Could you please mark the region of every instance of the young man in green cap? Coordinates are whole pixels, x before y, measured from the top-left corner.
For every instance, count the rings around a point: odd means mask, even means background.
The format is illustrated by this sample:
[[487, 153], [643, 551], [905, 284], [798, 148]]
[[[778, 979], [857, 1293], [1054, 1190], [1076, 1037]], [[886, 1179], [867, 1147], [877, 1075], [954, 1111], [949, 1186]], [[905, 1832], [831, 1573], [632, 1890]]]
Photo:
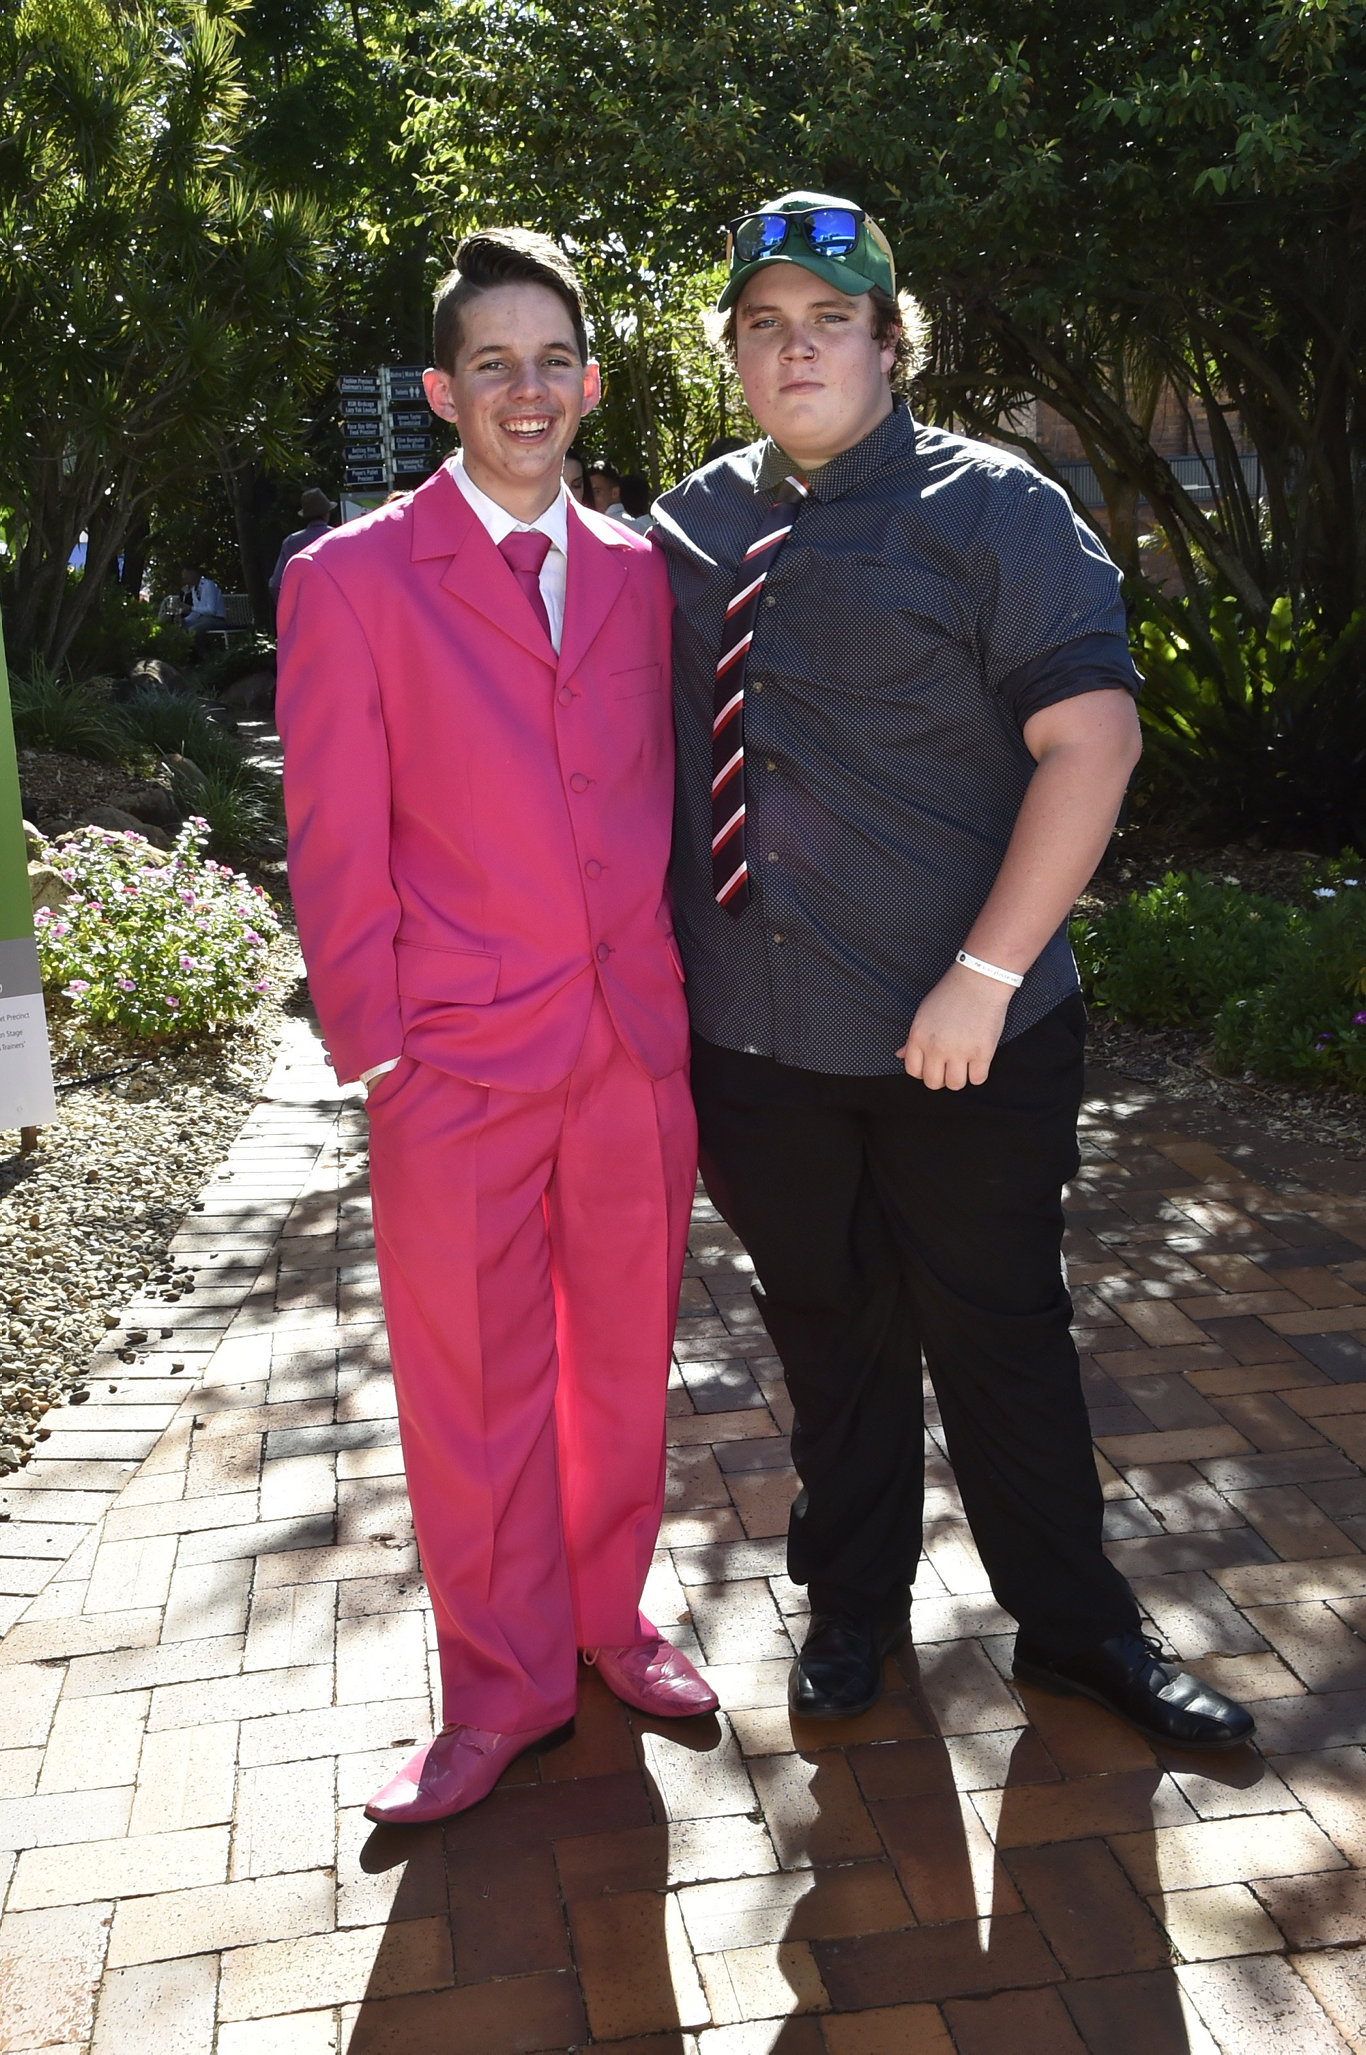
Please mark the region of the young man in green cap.
[[808, 1585], [813, 1619], [791, 1680], [793, 1709], [811, 1717], [849, 1717], [878, 1697], [884, 1653], [904, 1630], [922, 1535], [922, 1354], [937, 1396], [957, 1485], [996, 1598], [1017, 1621], [1016, 1677], [1099, 1700], [1156, 1741], [1232, 1747], [1253, 1731], [1249, 1714], [1163, 1659], [1102, 1547], [1102, 1508], [1061, 1265], [1062, 1185], [1075, 1172], [1085, 1019], [1064, 923], [1105, 847], [1140, 746], [1118, 573], [1060, 491], [1011, 454], [917, 423], [894, 389], [910, 366], [920, 317], [897, 297], [890, 245], [860, 208], [824, 194], [790, 193], [733, 223], [722, 333], [764, 440], [705, 466], [654, 507], [672, 582], [679, 769], [672, 884], [693, 1025], [693, 1076], [707, 1189], [755, 1260], [758, 1299], [794, 1398], [793, 1458], [802, 1482], [788, 1533], [790, 1575]]

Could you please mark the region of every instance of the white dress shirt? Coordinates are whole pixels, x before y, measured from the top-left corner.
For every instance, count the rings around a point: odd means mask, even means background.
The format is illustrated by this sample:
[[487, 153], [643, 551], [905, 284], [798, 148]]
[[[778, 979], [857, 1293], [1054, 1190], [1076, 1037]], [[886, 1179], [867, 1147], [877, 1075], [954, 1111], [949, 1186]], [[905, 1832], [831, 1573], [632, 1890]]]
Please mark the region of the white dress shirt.
[[[551, 544], [539, 573], [539, 585], [549, 621], [551, 640], [557, 654], [560, 647], [565, 606], [568, 540], [567, 491], [562, 481], [556, 499], [532, 524], [516, 519], [473, 482], [464, 467], [462, 451], [455, 451], [447, 466], [459, 489], [496, 546], [513, 532], [538, 532], [547, 536]], [[368, 1088], [372, 1082], [395, 1067], [398, 1057], [374, 1066], [361, 1074], [361, 1082]]]
[[452, 476], [496, 547], [508, 534], [537, 532], [547, 536], [551, 545], [539, 573], [539, 585], [549, 620], [552, 646], [559, 653], [565, 606], [568, 537], [567, 490], [562, 481], [553, 503], [531, 524], [515, 518], [474, 483], [465, 468], [462, 451], [456, 451], [447, 464]]

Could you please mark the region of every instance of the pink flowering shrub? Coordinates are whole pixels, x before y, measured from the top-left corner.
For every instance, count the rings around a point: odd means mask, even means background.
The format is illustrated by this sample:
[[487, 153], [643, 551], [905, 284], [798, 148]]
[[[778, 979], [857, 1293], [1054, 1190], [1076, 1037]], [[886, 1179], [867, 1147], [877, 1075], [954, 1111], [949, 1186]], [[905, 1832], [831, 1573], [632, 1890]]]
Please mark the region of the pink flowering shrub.
[[63, 905], [34, 914], [44, 987], [66, 999], [79, 1025], [136, 1040], [182, 1039], [251, 1014], [267, 987], [265, 967], [271, 945], [281, 931], [278, 916], [264, 891], [241, 875], [203, 855], [209, 832], [206, 821], [193, 817], [183, 826], [170, 853], [155, 850], [139, 835], [89, 827], [79, 839], [46, 849], [44, 857], [71, 888]]

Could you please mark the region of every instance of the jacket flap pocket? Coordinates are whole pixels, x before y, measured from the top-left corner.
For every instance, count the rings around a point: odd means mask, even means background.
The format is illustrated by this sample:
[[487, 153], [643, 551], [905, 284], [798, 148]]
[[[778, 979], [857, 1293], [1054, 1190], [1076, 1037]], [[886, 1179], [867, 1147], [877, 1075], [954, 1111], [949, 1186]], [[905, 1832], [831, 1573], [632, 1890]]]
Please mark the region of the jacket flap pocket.
[[398, 939], [395, 945], [398, 990], [402, 996], [467, 1004], [488, 1004], [495, 998], [501, 959], [495, 955], [420, 945]]
[[661, 690], [665, 685], [664, 666], [657, 662], [616, 671], [610, 674], [608, 682], [608, 695], [615, 698], [632, 697]]

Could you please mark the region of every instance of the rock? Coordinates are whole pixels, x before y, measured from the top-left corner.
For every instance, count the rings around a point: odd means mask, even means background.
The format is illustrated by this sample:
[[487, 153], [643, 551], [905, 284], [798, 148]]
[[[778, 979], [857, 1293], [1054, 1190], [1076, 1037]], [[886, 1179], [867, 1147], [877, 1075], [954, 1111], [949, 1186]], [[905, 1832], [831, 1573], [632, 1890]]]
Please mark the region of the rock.
[[205, 774], [199, 766], [184, 756], [172, 753], [163, 759], [173, 778], [173, 790], [179, 798], [193, 801], [205, 791], [208, 782]]
[[60, 846], [78, 840], [92, 827], [123, 833], [130, 833], [138, 838], [138, 846], [130, 851], [138, 862], [165, 860], [163, 855], [172, 848], [172, 839], [162, 831], [113, 806], [93, 806], [84, 810], [82, 817], [55, 837]]
[[84, 825], [120, 832], [144, 833], [144, 823], [135, 816], [114, 805], [96, 805], [84, 809]]
[[54, 910], [61, 906], [70, 895], [71, 888], [55, 869], [48, 864], [29, 862], [28, 869], [32, 908], [36, 912], [41, 909]]
[[167, 692], [182, 693], [188, 690], [187, 682], [182, 672], [165, 660], [153, 657], [142, 659], [132, 667], [132, 677], [138, 689], [153, 689]]
[[29, 861], [42, 861], [44, 851], [46, 846], [44, 838], [36, 826], [28, 820], [23, 820], [22, 829]]
[[175, 830], [179, 826], [182, 816], [173, 794], [168, 787], [152, 781], [148, 781], [118, 796], [116, 802], [138, 819], [164, 829]]
[[273, 707], [276, 681], [274, 671], [261, 670], [244, 676], [226, 687], [221, 694], [223, 705], [234, 714], [260, 713], [268, 714]]

